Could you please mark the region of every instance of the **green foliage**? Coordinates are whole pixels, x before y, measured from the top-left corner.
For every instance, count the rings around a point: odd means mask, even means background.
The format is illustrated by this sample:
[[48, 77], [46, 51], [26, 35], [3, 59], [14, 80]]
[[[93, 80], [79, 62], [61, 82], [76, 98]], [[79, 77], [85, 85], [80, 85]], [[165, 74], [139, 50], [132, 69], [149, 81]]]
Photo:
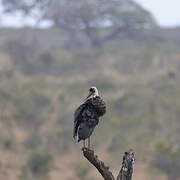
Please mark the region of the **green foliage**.
[[89, 169], [90, 171], [90, 166], [85, 162], [77, 162], [79, 163], [75, 163], [73, 166], [76, 173], [79, 178], [79, 179], [84, 180], [88, 179], [87, 175], [88, 176]]
[[26, 121], [30, 124], [36, 123], [37, 126], [39, 123], [43, 118], [45, 113], [47, 113], [48, 107], [50, 105], [50, 101], [48, 97], [43, 93], [39, 90], [33, 90], [31, 91], [27, 90], [27, 92], [22, 92], [19, 96], [13, 97], [13, 103], [15, 106], [14, 117], [19, 121]]
[[12, 96], [10, 91], [6, 89], [8, 88], [0, 86], [0, 102], [1, 102], [0, 106], [1, 108], [5, 108], [7, 105], [9, 101], [11, 101]]
[[26, 166], [27, 170], [28, 170], [35, 176], [46, 176], [50, 170], [52, 166], [52, 162], [53, 158], [51, 154], [47, 152], [43, 151], [36, 151], [38, 152], [33, 152], [30, 156], [29, 158]]
[[180, 154], [180, 150], [177, 146], [177, 144], [175, 144], [168, 142], [165, 140], [160, 140], [156, 145], [156, 151], [155, 156], [152, 162], [152, 166], [153, 165], [165, 172], [169, 178], [169, 180], [175, 180], [179, 178], [180, 176], [180, 172], [177, 170], [180, 169], [180, 157], [179, 152]]
[[[180, 103], [179, 86], [180, 72], [179, 33], [170, 32], [170, 30], [158, 30], [142, 32], [132, 37], [120, 37], [115, 41], [100, 50], [85, 47], [74, 49], [68, 49], [64, 48], [64, 39], [68, 39], [63, 32], [56, 29], [38, 30], [34, 32], [30, 28], [20, 30], [1, 29], [0, 34], [3, 39], [2, 43], [11, 39], [18, 41], [20, 36], [24, 44], [18, 44], [18, 52], [15, 56], [14, 52], [6, 51], [7, 55], [10, 59], [8, 64], [5, 63], [5, 67], [12, 70], [13, 75], [5, 76], [3, 69], [0, 74], [0, 134], [2, 158], [8, 157], [8, 164], [10, 168], [4, 170], [7, 174], [10, 172], [14, 173], [22, 168], [22, 176], [23, 180], [32, 180], [49, 179], [45, 177], [51, 170], [52, 156], [48, 152], [53, 152], [53, 157], [63, 159], [60, 167], [52, 170], [57, 174], [65, 170], [67, 164], [77, 161], [70, 169], [76, 172], [76, 177], [69, 177], [69, 179], [87, 179], [92, 176], [88, 166], [80, 161], [79, 164], [75, 156], [81, 144], [75, 144], [72, 137], [73, 121], [73, 113], [75, 109], [84, 99], [87, 95], [89, 87], [94, 85], [98, 87], [100, 93], [107, 103], [107, 111], [106, 115], [102, 117], [92, 136], [92, 146], [102, 152], [102, 147], [106, 154], [105, 158], [112, 157], [114, 166], [121, 159], [119, 153], [131, 147], [135, 150], [137, 157], [145, 163], [149, 163], [149, 160], [153, 159], [152, 165], [162, 172], [169, 174], [178, 176], [179, 170], [179, 152], [180, 142], [178, 133], [180, 130], [179, 122], [180, 112]], [[35, 51], [30, 51], [33, 40], [33, 33], [35, 33], [39, 46], [36, 46]], [[35, 73], [28, 73], [20, 68], [29, 67], [26, 61], [31, 64], [30, 68]], [[10, 47], [11, 51], [16, 49], [16, 43]], [[144, 162], [144, 158], [148, 153], [148, 159]], [[4, 159], [2, 159], [2, 166], [5, 168]], [[5, 62], [0, 60], [0, 67]], [[163, 140], [158, 139], [163, 136]], [[45, 147], [46, 152], [42, 151]], [[176, 177], [170, 178], [174, 180]], [[25, 45], [31, 42], [30, 45]]]
[[42, 140], [40, 136], [35, 133], [30, 137], [30, 138], [26, 140], [24, 144], [26, 148], [34, 150], [39, 148], [41, 146]]
[[128, 145], [127, 139], [123, 134], [122, 136], [120, 132], [119, 134], [116, 134], [112, 139], [110, 146], [109, 145], [108, 150], [109, 152], [117, 155], [117, 158], [118, 156], [120, 161], [119, 151], [120, 152], [124, 152]]
[[3, 144], [5, 149], [7, 150], [11, 150], [13, 146], [13, 142], [11, 138], [6, 138], [5, 140], [4, 138]]
[[[85, 0], [71, 0], [67, 1], [59, 0], [60, 1], [52, 0], [43, 0], [45, 1], [34, 0], [30, 2], [26, 2], [25, 0], [18, 1], [10, 0], [3, 0], [2, 2], [7, 12], [11, 13], [16, 11], [25, 13], [27, 15], [31, 15], [34, 11], [32, 10], [39, 10], [41, 21], [48, 20], [52, 22], [55, 26], [64, 30], [69, 34], [71, 40], [70, 47], [73, 43], [76, 45], [81, 45], [82, 43], [81, 39], [84, 36], [90, 40], [91, 44], [95, 46], [99, 46], [106, 41], [116, 38], [121, 32], [122, 34], [121, 28], [125, 32], [132, 30], [139, 29], [151, 28], [155, 26], [155, 21], [149, 12], [143, 9], [140, 5], [135, 2], [131, 0], [126, 1], [122, 0], [117, 1], [109, 0], [95, 0], [93, 1], [89, 0], [83, 1]], [[103, 31], [107, 28], [112, 29], [111, 31], [102, 37]], [[84, 32], [79, 36], [78, 36], [80, 32]], [[38, 17], [36, 20], [39, 21]], [[76, 36], [73, 34], [76, 33]]]
[[172, 152], [171, 151], [173, 147], [173, 143], [171, 143], [168, 141], [164, 139], [159, 140], [155, 145], [155, 148], [158, 153], [168, 152]]

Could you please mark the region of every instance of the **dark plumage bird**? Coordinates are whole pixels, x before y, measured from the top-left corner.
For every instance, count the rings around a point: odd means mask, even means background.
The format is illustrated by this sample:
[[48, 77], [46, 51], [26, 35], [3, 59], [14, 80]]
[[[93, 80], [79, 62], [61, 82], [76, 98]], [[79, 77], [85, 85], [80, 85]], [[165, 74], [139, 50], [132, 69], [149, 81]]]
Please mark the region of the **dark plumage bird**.
[[98, 91], [96, 87], [91, 87], [89, 90], [89, 94], [85, 100], [85, 102], [80, 105], [76, 110], [74, 114], [74, 127], [73, 136], [78, 142], [82, 140], [83, 140], [83, 145], [85, 148], [85, 140], [88, 139], [88, 148], [90, 148], [90, 137], [92, 134], [95, 127], [99, 122], [99, 117], [103, 116], [105, 114], [106, 110], [106, 105], [103, 99], [99, 96]]

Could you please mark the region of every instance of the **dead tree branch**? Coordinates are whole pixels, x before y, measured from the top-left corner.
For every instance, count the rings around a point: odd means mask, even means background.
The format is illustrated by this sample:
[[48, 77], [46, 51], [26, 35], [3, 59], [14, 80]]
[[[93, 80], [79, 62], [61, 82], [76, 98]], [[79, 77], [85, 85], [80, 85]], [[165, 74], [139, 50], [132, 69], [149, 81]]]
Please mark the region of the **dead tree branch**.
[[[82, 149], [84, 157], [92, 164], [94, 165], [96, 169], [97, 169], [104, 179], [105, 180], [115, 180], [115, 178], [112, 173], [109, 169], [109, 167], [105, 165], [103, 161], [99, 160], [97, 155], [94, 154], [94, 151], [87, 148], [84, 148]], [[122, 166], [118, 175], [116, 179], [117, 180], [132, 180], [133, 169], [133, 165], [135, 161], [135, 156], [132, 150], [130, 150], [124, 154], [123, 159]]]
[[121, 169], [117, 178], [117, 180], [132, 180], [133, 168], [133, 166], [135, 162], [135, 156], [133, 151], [132, 150], [128, 150], [130, 151], [124, 153], [122, 165]]

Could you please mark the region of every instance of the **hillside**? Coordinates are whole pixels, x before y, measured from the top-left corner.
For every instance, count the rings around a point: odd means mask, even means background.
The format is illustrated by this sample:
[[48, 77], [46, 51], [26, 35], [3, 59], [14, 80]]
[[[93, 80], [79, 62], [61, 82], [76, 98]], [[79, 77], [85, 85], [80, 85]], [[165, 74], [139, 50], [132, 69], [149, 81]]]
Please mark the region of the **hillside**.
[[[102, 159], [113, 167], [114, 171], [118, 171], [124, 150], [131, 148], [135, 150], [137, 160], [134, 180], [153, 179], [167, 180], [167, 174], [153, 165], [159, 153], [165, 153], [166, 157], [180, 153], [180, 138], [179, 134], [180, 128], [179, 118], [180, 114], [180, 44], [180, 29], [154, 29], [120, 37], [101, 48], [95, 49], [88, 46], [80, 47], [71, 47], [66, 44], [68, 36], [54, 28], [45, 30], [25, 28], [22, 29], [0, 29], [0, 36], [0, 149], [1, 153], [0, 168], [0, 179], [15, 180], [21, 180], [48, 179], [52, 180], [61, 179], [67, 180], [78, 179], [88, 180], [92, 179], [100, 179], [96, 172], [83, 158], [81, 152], [81, 144], [76, 144], [72, 138], [73, 118], [74, 109], [81, 103], [86, 96], [91, 85], [96, 86], [107, 103], [107, 112], [100, 122], [93, 135], [92, 140], [93, 146]], [[178, 154], [174, 160], [176, 174], [178, 171], [178, 162], [180, 162], [180, 157]], [[167, 161], [167, 167], [171, 166], [171, 162]]]

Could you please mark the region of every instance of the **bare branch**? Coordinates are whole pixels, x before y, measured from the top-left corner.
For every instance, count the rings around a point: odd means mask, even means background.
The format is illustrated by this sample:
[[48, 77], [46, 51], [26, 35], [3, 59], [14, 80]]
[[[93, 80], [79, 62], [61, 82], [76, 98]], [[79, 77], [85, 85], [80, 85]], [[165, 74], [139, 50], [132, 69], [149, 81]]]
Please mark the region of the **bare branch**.
[[115, 180], [115, 179], [111, 171], [109, 171], [109, 167], [104, 164], [105, 163], [99, 160], [97, 155], [94, 154], [94, 150], [93, 152], [92, 150], [85, 148], [82, 149], [84, 155], [89, 162], [94, 165], [103, 177], [106, 180]]
[[117, 180], [132, 180], [133, 168], [133, 167], [135, 160], [135, 156], [132, 150], [129, 150], [127, 153], [126, 151], [123, 157], [123, 160], [121, 169], [118, 176], [117, 175]]
[[[87, 148], [84, 148], [82, 149], [84, 157], [92, 164], [93, 164], [105, 180], [115, 180], [115, 178], [112, 173], [109, 169], [109, 167], [105, 165], [103, 161], [99, 160], [97, 155], [94, 154], [94, 151]], [[122, 166], [118, 176], [117, 175], [117, 180], [132, 180], [133, 169], [133, 165], [135, 160], [135, 158], [134, 154], [132, 150], [130, 150], [124, 154], [123, 159]]]

